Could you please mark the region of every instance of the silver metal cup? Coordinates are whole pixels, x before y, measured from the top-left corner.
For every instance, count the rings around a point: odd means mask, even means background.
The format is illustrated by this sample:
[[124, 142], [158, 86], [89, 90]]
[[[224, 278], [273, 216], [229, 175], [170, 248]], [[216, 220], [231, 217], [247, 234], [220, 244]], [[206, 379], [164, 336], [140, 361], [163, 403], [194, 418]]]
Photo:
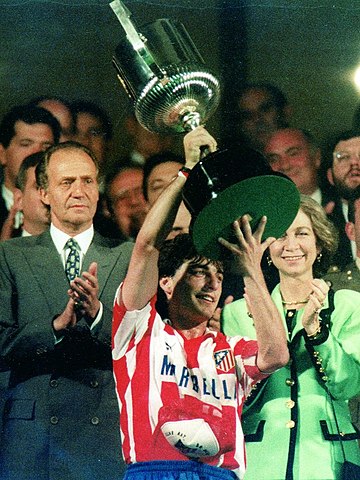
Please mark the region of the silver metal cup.
[[206, 66], [200, 54], [182, 23], [168, 19], [159, 19], [142, 27], [141, 34], [130, 20], [130, 13], [119, 0], [115, 0], [110, 4], [127, 34], [116, 47], [113, 63], [117, 71], [119, 80], [132, 100], [134, 100], [135, 114], [140, 124], [150, 131], [161, 133], [181, 133], [194, 128], [201, 123], [205, 123], [216, 110], [220, 100], [220, 87], [219, 82]]

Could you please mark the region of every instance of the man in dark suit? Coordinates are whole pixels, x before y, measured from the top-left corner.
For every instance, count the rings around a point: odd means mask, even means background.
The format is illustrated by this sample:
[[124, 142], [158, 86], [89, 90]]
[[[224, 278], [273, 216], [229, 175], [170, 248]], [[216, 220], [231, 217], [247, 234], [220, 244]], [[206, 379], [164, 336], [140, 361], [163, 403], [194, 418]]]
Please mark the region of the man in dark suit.
[[[348, 206], [348, 217], [349, 221], [346, 223], [345, 232], [350, 241], [354, 241], [356, 245], [356, 258], [347, 265], [341, 270], [327, 273], [324, 278], [330, 283], [333, 290], [348, 289], [360, 292], [360, 196], [359, 198], [350, 200]], [[349, 404], [353, 421], [360, 430], [360, 397], [355, 398], [350, 400]]]
[[334, 264], [343, 270], [347, 264], [355, 258], [356, 252], [355, 242], [351, 241], [345, 233], [345, 226], [348, 219], [348, 203], [351, 198], [355, 198], [360, 191], [360, 131], [347, 131], [338, 134], [329, 147], [328, 162], [331, 162], [327, 170], [327, 176], [329, 183], [334, 187], [334, 200], [328, 204], [325, 208], [330, 218], [338, 229], [339, 233], [339, 243], [338, 250], [334, 258]]
[[[25, 236], [38, 235], [47, 229], [50, 223], [50, 215], [48, 207], [41, 201], [38, 186], [36, 182], [35, 170], [37, 165], [40, 161], [44, 152], [40, 151], [32, 154], [25, 158], [21, 164], [19, 170], [16, 180], [16, 187], [14, 191], [14, 204], [2, 228], [0, 236], [1, 241], [20, 236]], [[14, 222], [17, 212], [21, 212], [22, 216], [22, 223], [19, 228], [15, 228]]]
[[59, 144], [47, 150], [36, 171], [42, 201], [51, 208], [51, 225], [49, 230], [38, 236], [13, 239], [0, 243], [0, 352], [11, 370], [8, 400], [5, 409], [0, 453], [2, 480], [90, 480], [94, 479], [111, 480], [121, 478], [124, 468], [119, 447], [120, 435], [111, 361], [111, 335], [112, 306], [118, 284], [125, 276], [132, 248], [131, 242], [115, 245], [94, 232], [92, 222], [98, 199], [97, 162], [91, 151], [79, 144], [69, 142]]
[[60, 125], [54, 116], [45, 109], [36, 106], [22, 105], [13, 107], [3, 118], [0, 124], [0, 163], [3, 169], [3, 181], [0, 186], [0, 230], [6, 220], [13, 205], [14, 201], [13, 195], [15, 188], [15, 183], [19, 168], [23, 160], [29, 155], [36, 152], [44, 150], [53, 144], [58, 142], [60, 133]]

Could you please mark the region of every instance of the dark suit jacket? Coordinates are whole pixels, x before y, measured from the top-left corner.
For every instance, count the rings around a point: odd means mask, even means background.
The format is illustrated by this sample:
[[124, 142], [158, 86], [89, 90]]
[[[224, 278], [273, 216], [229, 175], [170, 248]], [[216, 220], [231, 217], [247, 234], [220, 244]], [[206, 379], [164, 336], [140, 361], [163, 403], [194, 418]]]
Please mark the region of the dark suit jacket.
[[[346, 289], [353, 290], [360, 292], [360, 271], [357, 266], [355, 261], [350, 262], [343, 270], [334, 271], [325, 275], [324, 279], [331, 283], [331, 288], [335, 291], [342, 289]], [[360, 395], [355, 398], [350, 400], [349, 403], [350, 410], [352, 417], [353, 422], [355, 423], [358, 429], [360, 429]]]
[[5, 201], [4, 200], [1, 194], [1, 186], [2, 185], [0, 182], [0, 231], [4, 223], [8, 216], [9, 212], [6, 207]]
[[327, 273], [323, 278], [329, 282], [330, 282], [332, 289], [335, 291], [342, 289], [346, 289], [353, 290], [360, 292], [360, 271], [357, 266], [355, 261], [351, 261], [343, 270], [335, 270]]
[[59, 343], [55, 344], [52, 323], [53, 318], [63, 311], [68, 301], [67, 291], [69, 287], [64, 268], [48, 231], [37, 237], [19, 238], [0, 243], [0, 352], [11, 369], [9, 398], [5, 409], [0, 471], [7, 472], [9, 479], [28, 480], [64, 480], [121, 479], [124, 467], [121, 457], [118, 411], [112, 372], [111, 349], [111, 333], [112, 307], [116, 290], [126, 273], [133, 244], [128, 243], [115, 246], [96, 233], [84, 259], [83, 270], [87, 270], [92, 261], [98, 262], [99, 298], [105, 308], [101, 324], [91, 331], [84, 319], [80, 320], [75, 328], [70, 330]]
[[332, 213], [329, 216], [329, 218], [334, 224], [337, 228], [339, 233], [339, 243], [337, 251], [333, 259], [333, 264], [337, 266], [341, 270], [345, 268], [347, 264], [353, 260], [353, 257], [351, 247], [351, 243], [346, 234], [345, 229], [346, 221], [342, 209], [342, 204], [340, 199], [335, 199], [335, 206]]

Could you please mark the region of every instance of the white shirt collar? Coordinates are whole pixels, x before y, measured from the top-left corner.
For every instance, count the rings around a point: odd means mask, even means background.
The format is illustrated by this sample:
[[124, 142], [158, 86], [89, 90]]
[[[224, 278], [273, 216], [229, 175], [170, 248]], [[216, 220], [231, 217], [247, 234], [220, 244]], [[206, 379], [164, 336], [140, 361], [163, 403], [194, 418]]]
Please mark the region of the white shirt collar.
[[360, 258], [358, 257], [356, 257], [355, 260], [357, 268], [360, 270]]
[[[59, 254], [63, 256], [64, 252], [64, 247], [66, 243], [70, 236], [56, 227], [51, 223], [50, 228], [50, 234], [52, 239]], [[83, 232], [73, 237], [78, 243], [80, 248], [80, 252], [81, 256], [85, 255], [92, 241], [94, 234], [94, 229], [92, 224], [91, 227]]]
[[[348, 222], [348, 214], [349, 206], [347, 201], [342, 200], [342, 211], [346, 222]], [[351, 249], [353, 258], [355, 259], [356, 257], [356, 245], [355, 241], [351, 240], [350, 241]]]
[[[1, 193], [5, 203], [6, 209], [7, 209], [9, 213], [14, 204], [14, 195], [12, 191], [6, 187], [4, 183], [3, 182]], [[21, 211], [17, 211], [15, 217], [14, 222], [14, 226], [17, 230], [22, 225], [23, 221], [23, 215]]]
[[2, 185], [2, 196], [5, 202], [6, 207], [9, 212], [14, 203], [14, 196], [12, 191], [6, 187], [4, 183]]
[[322, 203], [322, 193], [320, 188], [318, 188], [309, 196], [316, 201], [321, 205]]
[[22, 237], [26, 237], [33, 236], [33, 235], [29, 233], [29, 232], [24, 229], [22, 229], [21, 235]]

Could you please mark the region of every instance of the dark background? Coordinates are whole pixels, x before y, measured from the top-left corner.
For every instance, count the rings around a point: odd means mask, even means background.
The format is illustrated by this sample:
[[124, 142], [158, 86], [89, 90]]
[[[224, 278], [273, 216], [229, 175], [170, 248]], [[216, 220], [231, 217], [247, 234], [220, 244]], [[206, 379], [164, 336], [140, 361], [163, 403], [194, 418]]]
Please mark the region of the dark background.
[[[257, 2], [248, 0], [126, 0], [125, 4], [139, 27], [158, 18], [172, 18], [182, 21], [207, 64], [221, 81], [223, 96], [221, 107], [207, 125], [212, 133], [220, 138], [233, 115], [233, 90], [240, 82], [266, 80], [278, 85], [286, 94], [293, 108], [293, 125], [311, 129], [321, 141], [334, 132], [350, 127], [354, 110], [360, 98], [351, 76], [360, 62], [360, 4], [351, 1], [307, 0], [261, 0]], [[124, 35], [122, 27], [106, 0], [0, 0], [0, 116], [14, 105], [25, 102], [38, 95], [59, 95], [71, 100], [80, 98], [94, 101], [106, 109], [113, 120], [117, 145], [121, 145], [125, 140], [122, 124], [129, 102], [124, 91], [118, 82], [111, 60], [116, 46]]]

